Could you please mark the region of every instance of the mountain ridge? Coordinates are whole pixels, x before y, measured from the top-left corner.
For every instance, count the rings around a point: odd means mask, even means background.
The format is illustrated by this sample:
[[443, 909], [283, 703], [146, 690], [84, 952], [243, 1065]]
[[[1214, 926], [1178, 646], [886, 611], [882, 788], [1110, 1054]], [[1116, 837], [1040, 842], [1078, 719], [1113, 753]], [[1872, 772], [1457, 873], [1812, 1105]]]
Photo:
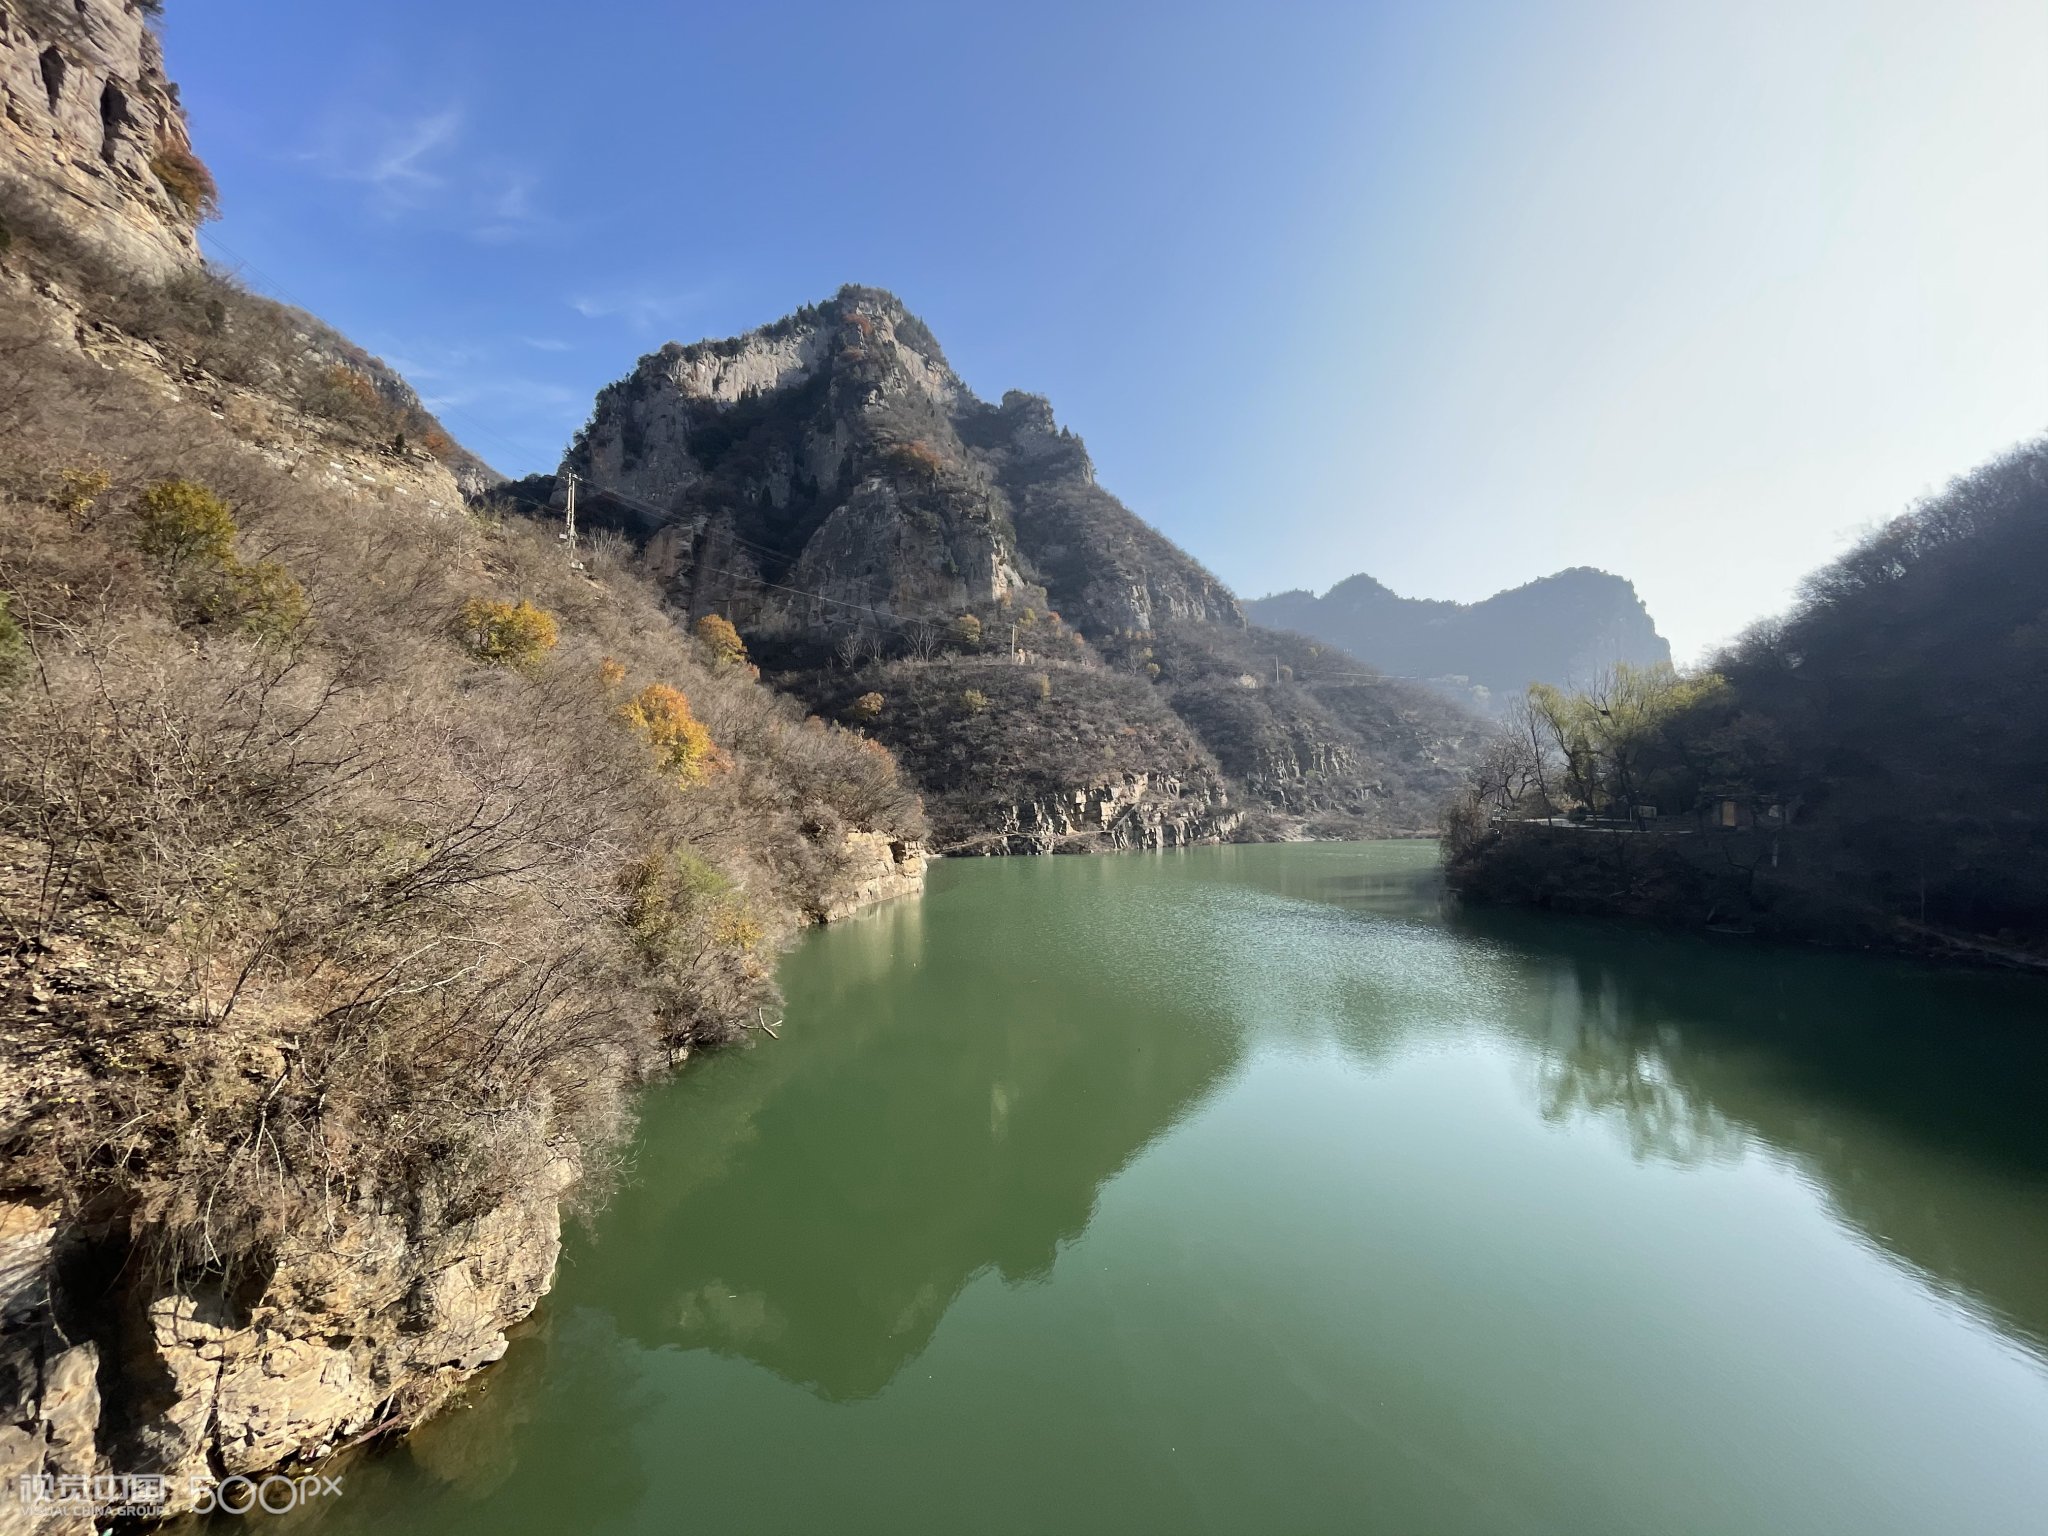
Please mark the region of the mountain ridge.
[[[509, 488], [521, 502], [561, 508], [569, 475], [579, 478], [579, 520], [628, 542], [687, 621], [714, 613], [734, 623], [771, 679], [822, 713], [849, 717], [904, 756], [932, 802], [941, 847], [1018, 852], [1165, 844], [1230, 837], [1424, 830], [1477, 738], [1478, 723], [1451, 705], [1336, 654], [1257, 627], [1222, 581], [1099, 484], [1084, 441], [1059, 423], [1048, 399], [1017, 390], [984, 402], [951, 369], [930, 330], [891, 292], [854, 285], [736, 337], [661, 346], [602, 391], [556, 472]], [[943, 698], [928, 683], [940, 662], [961, 674]]]
[[1247, 601], [1246, 612], [1260, 622], [1338, 645], [1396, 675], [1424, 681], [1481, 709], [1497, 709], [1517, 698], [1532, 681], [1564, 686], [1589, 681], [1600, 669], [1615, 662], [1645, 665], [1670, 662], [1671, 651], [1630, 580], [1594, 567], [1574, 565], [1470, 603], [1403, 597], [1364, 572], [1335, 583], [1320, 596], [1300, 588]]

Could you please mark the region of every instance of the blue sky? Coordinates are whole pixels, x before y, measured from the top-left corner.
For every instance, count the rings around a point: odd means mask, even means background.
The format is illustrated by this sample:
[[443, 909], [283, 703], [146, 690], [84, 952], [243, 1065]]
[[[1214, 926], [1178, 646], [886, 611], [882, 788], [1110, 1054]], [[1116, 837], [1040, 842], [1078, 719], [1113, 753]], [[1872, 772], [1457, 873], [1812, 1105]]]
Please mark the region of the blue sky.
[[2048, 421], [2048, 7], [2031, 0], [1538, 3], [877, 5], [353, 0], [347, 6], [172, 0], [164, 24], [169, 63], [224, 198], [208, 247], [255, 286], [305, 306], [403, 368], [460, 439], [510, 474], [552, 468], [599, 387], [665, 340], [736, 333], [856, 281], [890, 287], [927, 320], [976, 392], [1036, 389], [1087, 439], [1104, 483], [1247, 595], [1368, 571], [1408, 595], [1472, 599], [1570, 564], [1596, 564], [1633, 578], [1683, 659], [1786, 600], [1797, 577], [1871, 523]]

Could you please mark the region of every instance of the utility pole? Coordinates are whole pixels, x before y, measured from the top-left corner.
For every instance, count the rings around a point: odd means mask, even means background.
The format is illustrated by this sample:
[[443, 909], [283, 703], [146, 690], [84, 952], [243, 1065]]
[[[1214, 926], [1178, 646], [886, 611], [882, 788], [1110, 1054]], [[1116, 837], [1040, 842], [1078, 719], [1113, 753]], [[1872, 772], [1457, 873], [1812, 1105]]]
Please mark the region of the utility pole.
[[1021, 658], [1018, 653], [1017, 642], [1017, 624], [1013, 621], [1010, 626], [1010, 638], [1009, 645], [1013, 664], [1021, 664]]
[[1273, 686], [1277, 688], [1280, 681], [1280, 660], [1276, 653], [1272, 658], [1273, 662]]
[[565, 517], [566, 531], [564, 536], [567, 545], [570, 565], [572, 569], [576, 568], [576, 545], [577, 539], [575, 522], [577, 475], [573, 470], [567, 473], [567, 484]]

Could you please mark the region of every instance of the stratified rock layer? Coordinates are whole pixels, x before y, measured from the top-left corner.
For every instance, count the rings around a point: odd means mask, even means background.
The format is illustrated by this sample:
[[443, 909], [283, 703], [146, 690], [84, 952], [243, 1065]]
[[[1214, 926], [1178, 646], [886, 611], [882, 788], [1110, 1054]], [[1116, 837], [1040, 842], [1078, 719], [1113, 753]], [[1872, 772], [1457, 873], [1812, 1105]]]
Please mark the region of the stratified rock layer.
[[143, 7], [129, 0], [16, 0], [0, 11], [0, 170], [0, 176], [33, 186], [53, 212], [109, 260], [141, 280], [158, 280], [200, 260], [193, 228], [198, 210], [181, 204], [157, 171], [164, 158], [190, 155], [189, 138], [175, 87], [165, 77], [160, 45]]

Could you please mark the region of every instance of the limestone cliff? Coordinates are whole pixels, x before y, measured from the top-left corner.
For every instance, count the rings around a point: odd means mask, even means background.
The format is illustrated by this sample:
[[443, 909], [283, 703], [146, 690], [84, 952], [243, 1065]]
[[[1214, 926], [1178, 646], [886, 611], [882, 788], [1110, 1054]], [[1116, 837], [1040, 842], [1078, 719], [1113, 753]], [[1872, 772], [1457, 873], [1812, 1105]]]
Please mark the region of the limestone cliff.
[[925, 849], [919, 842], [879, 832], [849, 831], [842, 845], [839, 877], [815, 913], [820, 922], [838, 922], [876, 904], [923, 893], [927, 864]]
[[[852, 287], [743, 337], [665, 346], [603, 392], [557, 474], [510, 488], [528, 509], [560, 508], [575, 475], [582, 523], [625, 535], [686, 617], [715, 611], [735, 621], [774, 680], [826, 715], [857, 720], [919, 773], [944, 847], [977, 851], [1106, 848], [1275, 832], [1274, 818], [1345, 818], [1352, 832], [1420, 829], [1477, 736], [1465, 715], [1388, 681], [1399, 705], [1348, 719], [1320, 698], [1321, 676], [1352, 683], [1366, 669], [1331, 650], [1310, 668], [1280, 639], [1253, 628], [1225, 584], [1099, 485], [1087, 450], [1042, 397], [1013, 391], [989, 405], [952, 372], [930, 331], [890, 293]], [[1133, 788], [1143, 804], [1112, 833], [1091, 813], [1072, 825], [1063, 808]]]
[[1165, 850], [1227, 839], [1242, 822], [1242, 812], [1229, 807], [1227, 791], [1210, 783], [1139, 772], [1127, 773], [1007, 807], [984, 837], [979, 851], [1036, 854], [1095, 851]]
[[211, 182], [196, 167], [176, 89], [164, 75], [160, 42], [149, 25], [152, 8], [133, 0], [11, 0], [0, 12], [0, 178], [32, 188], [110, 259], [143, 280], [159, 280], [200, 260], [193, 229], [211, 196]]

